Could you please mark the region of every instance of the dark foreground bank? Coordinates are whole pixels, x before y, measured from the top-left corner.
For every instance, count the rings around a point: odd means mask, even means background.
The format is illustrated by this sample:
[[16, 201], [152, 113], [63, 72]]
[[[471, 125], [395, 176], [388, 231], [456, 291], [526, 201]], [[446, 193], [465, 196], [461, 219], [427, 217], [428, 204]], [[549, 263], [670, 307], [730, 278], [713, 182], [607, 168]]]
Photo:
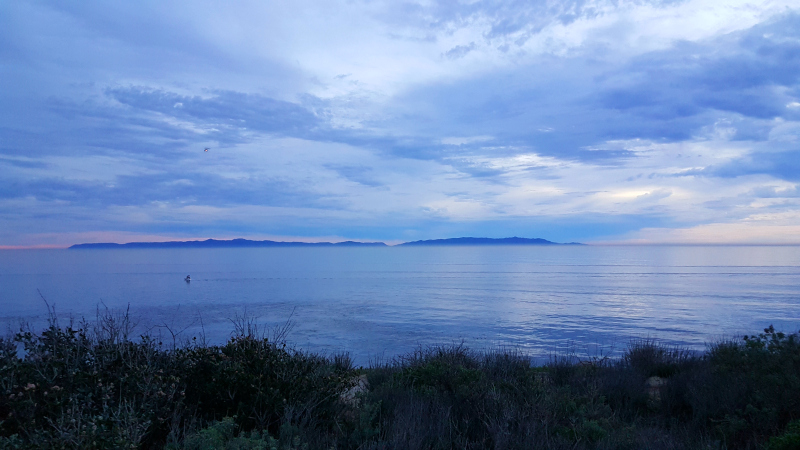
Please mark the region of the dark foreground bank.
[[354, 368], [346, 355], [325, 357], [286, 348], [279, 333], [268, 339], [249, 323], [239, 323], [234, 337], [225, 346], [205, 346], [195, 340], [177, 346], [149, 336], [133, 338], [129, 318], [106, 316], [93, 323], [60, 327], [55, 321], [41, 334], [24, 330], [0, 343], [0, 448], [341, 449], [612, 449], [677, 449], [681, 448], [800, 449], [800, 340], [797, 334], [786, 335], [769, 328], [759, 335], [712, 344], [705, 354], [696, 354], [646, 341], [633, 342], [621, 360], [556, 358], [543, 367], [532, 367], [527, 357], [510, 351], [474, 352], [461, 346], [422, 349], [404, 357], [368, 368]]

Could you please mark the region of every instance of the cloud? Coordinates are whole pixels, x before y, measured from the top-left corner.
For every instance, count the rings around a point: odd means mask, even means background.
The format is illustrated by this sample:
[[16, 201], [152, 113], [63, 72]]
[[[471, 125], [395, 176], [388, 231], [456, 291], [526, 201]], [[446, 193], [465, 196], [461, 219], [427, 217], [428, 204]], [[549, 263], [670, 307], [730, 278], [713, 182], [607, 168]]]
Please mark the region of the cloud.
[[755, 188], [748, 194], [758, 198], [800, 198], [800, 188], [796, 185], [792, 187], [761, 186]]
[[787, 88], [796, 89], [800, 81], [795, 74], [800, 71], [800, 14], [790, 13], [746, 30], [714, 38], [707, 41], [681, 43], [667, 50], [648, 53], [635, 58], [616, 74], [609, 73], [603, 82], [609, 88], [598, 95], [599, 103], [605, 108], [633, 113], [644, 118], [655, 119], [666, 119], [696, 116], [712, 111], [731, 113], [755, 119], [787, 118], [794, 113], [787, 110]]
[[780, 179], [791, 181], [800, 181], [800, 150], [792, 150], [794, 151], [775, 152], [757, 151], [742, 158], [737, 158], [722, 164], [708, 167], [697, 174], [707, 174], [719, 177], [730, 178], [762, 174], [767, 174]]
[[641, 194], [636, 197], [637, 202], [649, 203], [653, 202], [670, 197], [672, 195], [672, 191], [668, 189], [660, 188], [652, 191]]
[[597, 49], [601, 62], [588, 63], [584, 55], [557, 59], [542, 57], [512, 69], [504, 69], [467, 79], [424, 85], [405, 94], [397, 103], [412, 105], [445, 132], [454, 136], [467, 125], [472, 133], [494, 135], [493, 147], [517, 148], [522, 152], [535, 151], [545, 155], [590, 161], [629, 158], [635, 156], [622, 149], [612, 152], [586, 151], [603, 147], [606, 141], [632, 139], [652, 139], [678, 142], [723, 133], [725, 140], [767, 141], [776, 119], [798, 120], [797, 112], [785, 106], [792, 101], [791, 92], [798, 87], [798, 80], [790, 74], [800, 73], [800, 61], [794, 56], [800, 49], [796, 40], [800, 16], [790, 13], [750, 29], [694, 42], [680, 42], [668, 49], [645, 53], [619, 65], [613, 64], [614, 52], [608, 48]]
[[385, 186], [383, 183], [376, 179], [372, 169], [364, 166], [345, 166], [333, 164], [328, 164], [324, 166], [336, 172], [336, 173], [350, 181], [371, 187], [381, 187]]
[[[165, 236], [261, 234], [393, 239], [440, 237], [456, 234], [559, 236], [564, 241], [634, 234], [639, 229], [693, 229], [737, 220], [751, 228], [728, 228], [756, 237], [755, 226], [789, 226], [752, 219], [760, 214], [790, 214], [799, 209], [796, 198], [800, 134], [800, 15], [790, 2], [744, 5], [698, 0], [660, 2], [479, 0], [468, 2], [350, 2], [344, 6], [310, 2], [303, 6], [256, 2], [227, 5], [146, 2], [132, 6], [103, 3], [16, 3], [0, 6], [0, 52], [6, 89], [0, 92], [0, 244], [32, 241], [24, 236], [101, 231]], [[674, 238], [701, 236], [702, 232], [675, 231]]]
[[462, 58], [472, 51], [476, 48], [475, 42], [472, 42], [468, 45], [458, 45], [445, 52], [443, 55], [445, 58], [453, 60]]
[[[554, 24], [568, 25], [582, 18], [595, 18], [609, 12], [618, 7], [620, 3], [610, 1], [572, 0], [558, 2], [513, 0], [499, 1], [482, 0], [466, 2], [439, 1], [415, 2], [409, 1], [397, 2], [381, 16], [390, 23], [409, 25], [424, 29], [451, 30], [472, 26], [477, 23], [486, 27], [485, 35], [487, 39], [513, 36], [517, 38], [521, 35], [537, 33], [549, 25]], [[668, 5], [676, 2], [653, 1], [648, 3], [654, 6]]]
[[184, 174], [178, 179], [175, 174], [117, 176], [112, 183], [89, 181], [55, 179], [5, 183], [0, 190], [0, 199], [33, 197], [40, 201], [51, 202], [68, 202], [86, 207], [105, 208], [112, 206], [134, 206], [158, 203], [162, 204], [224, 206], [240, 204], [255, 205], [330, 208], [336, 205], [336, 199], [293, 184], [296, 180], [254, 179], [230, 179], [210, 174], [194, 173]]
[[252, 130], [287, 136], [304, 136], [321, 123], [320, 119], [309, 110], [297, 104], [273, 99], [256, 94], [226, 91], [216, 91], [206, 97], [196, 96], [183, 96], [170, 92], [137, 88], [117, 88], [108, 90], [108, 95], [124, 105], [141, 110], [153, 112], [202, 124], [210, 134], [224, 138], [236, 136], [225, 131], [230, 129], [238, 131]]
[[0, 165], [12, 166], [8, 169], [17, 168], [27, 169], [36, 168], [46, 168], [47, 164], [43, 162], [29, 159], [30, 158], [15, 158], [0, 156]]

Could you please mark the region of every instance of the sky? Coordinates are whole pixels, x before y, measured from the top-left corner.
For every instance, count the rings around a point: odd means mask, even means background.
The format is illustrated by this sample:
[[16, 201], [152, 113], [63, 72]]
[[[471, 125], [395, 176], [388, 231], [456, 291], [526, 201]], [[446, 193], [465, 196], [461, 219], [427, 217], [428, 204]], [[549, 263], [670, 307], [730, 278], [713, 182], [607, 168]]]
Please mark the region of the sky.
[[0, 2], [0, 247], [54, 247], [80, 243], [242, 238], [304, 241], [379, 240], [387, 243], [462, 236], [543, 238], [559, 242], [618, 243], [800, 243], [800, 5], [792, 1], [689, 0], [437, 1], [242, 1], [34, 2]]

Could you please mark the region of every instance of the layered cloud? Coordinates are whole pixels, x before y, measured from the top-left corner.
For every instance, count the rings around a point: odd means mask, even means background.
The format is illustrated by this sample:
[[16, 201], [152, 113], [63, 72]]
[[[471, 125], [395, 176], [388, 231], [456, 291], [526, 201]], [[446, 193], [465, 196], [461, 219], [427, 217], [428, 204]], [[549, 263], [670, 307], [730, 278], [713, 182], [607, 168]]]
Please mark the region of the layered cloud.
[[800, 11], [791, 2], [727, 3], [688, 0], [672, 2], [354, 2], [335, 7], [325, 3], [267, 4], [249, 1], [231, 7], [212, 3], [15, 3], [0, 5], [0, 73], [6, 86], [0, 96], [0, 245], [65, 245], [81, 240], [278, 236], [402, 240], [462, 235], [547, 237], [554, 240], [619, 242], [800, 242], [793, 220], [800, 212]]

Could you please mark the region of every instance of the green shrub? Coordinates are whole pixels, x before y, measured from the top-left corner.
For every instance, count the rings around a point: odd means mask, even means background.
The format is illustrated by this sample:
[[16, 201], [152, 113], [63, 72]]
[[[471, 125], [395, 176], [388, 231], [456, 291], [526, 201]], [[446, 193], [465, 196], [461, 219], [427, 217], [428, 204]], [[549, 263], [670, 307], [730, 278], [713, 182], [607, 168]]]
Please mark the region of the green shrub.
[[[135, 341], [129, 339], [129, 322], [126, 317], [105, 316], [93, 325], [59, 327], [55, 318], [41, 334], [22, 329], [11, 339], [0, 339], [0, 438], [3, 446], [47, 447], [49, 442], [60, 442], [71, 448], [161, 447], [168, 441], [180, 442], [187, 427], [236, 416], [238, 430], [281, 433], [282, 426], [324, 433], [330, 431], [340, 408], [338, 396], [352, 384], [352, 370], [342, 356], [335, 361], [313, 355], [287, 350], [285, 346], [252, 336], [237, 336], [222, 346], [190, 346], [168, 348], [151, 336], [141, 336]], [[202, 436], [209, 439], [229, 422], [223, 421]], [[21, 345], [23, 353], [17, 354], [17, 344]]]
[[778, 436], [771, 437], [767, 446], [767, 450], [800, 450], [800, 420], [795, 420], [787, 425], [785, 432]]
[[670, 378], [668, 383], [662, 391], [662, 412], [669, 421], [679, 420], [698, 430], [704, 430], [718, 437], [727, 447], [740, 448], [755, 448], [768, 437], [777, 433], [791, 421], [800, 416], [800, 341], [797, 334], [786, 334], [775, 331], [771, 325], [760, 334], [745, 337], [739, 340], [727, 340], [713, 344], [706, 354], [683, 363], [680, 370]]
[[[634, 341], [620, 360], [601, 359], [585, 362], [569, 357], [555, 358], [546, 366], [534, 367], [524, 354], [506, 351], [474, 352], [461, 345], [426, 348], [374, 367], [355, 369], [346, 354], [328, 358], [289, 349], [279, 340], [263, 338], [250, 323], [224, 345], [209, 346], [190, 344], [166, 346], [154, 336], [133, 337], [127, 316], [105, 316], [96, 322], [60, 327], [55, 319], [41, 334], [26, 329], [0, 342], [0, 448], [26, 448], [315, 449], [376, 449], [679, 448], [780, 449], [795, 448], [800, 437], [800, 343], [796, 334], [778, 333], [770, 326], [761, 334], [715, 344], [704, 354], [694, 354], [650, 341]], [[345, 395], [366, 374], [368, 390]], [[663, 387], [647, 387], [646, 380], [655, 375], [667, 381]]]
[[[281, 446], [279, 441], [269, 436], [262, 436], [260, 432], [244, 433], [236, 437], [237, 426], [233, 417], [227, 417], [222, 420], [214, 423], [196, 433], [189, 434], [184, 441], [183, 449], [188, 450], [268, 450], [289, 449], [294, 447], [285, 446]], [[171, 450], [178, 450], [173, 447], [167, 447]]]

